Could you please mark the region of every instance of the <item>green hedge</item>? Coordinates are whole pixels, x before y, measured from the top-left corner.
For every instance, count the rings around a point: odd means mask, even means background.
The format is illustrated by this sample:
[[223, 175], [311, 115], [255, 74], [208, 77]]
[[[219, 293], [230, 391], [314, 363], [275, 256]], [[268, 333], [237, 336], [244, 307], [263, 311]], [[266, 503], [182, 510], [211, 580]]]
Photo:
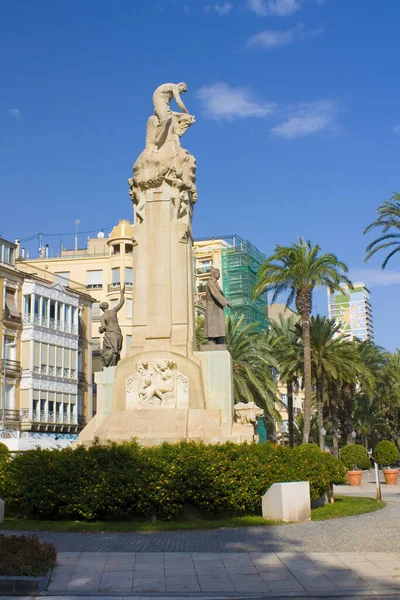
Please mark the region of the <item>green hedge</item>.
[[398, 461], [399, 457], [399, 451], [396, 445], [393, 441], [383, 440], [378, 442], [374, 450], [373, 455], [376, 460], [378, 464], [384, 467], [396, 465]]
[[367, 451], [362, 445], [358, 444], [348, 444], [340, 449], [340, 459], [348, 470], [353, 470], [354, 468], [363, 469], [367, 470], [371, 468], [371, 464], [368, 455]]
[[336, 484], [344, 483], [346, 470], [340, 461], [320, 450], [315, 444], [303, 445], [292, 450], [267, 443], [256, 445], [226, 443], [218, 445], [208, 445], [193, 442], [165, 443], [155, 447], [142, 447], [133, 441], [119, 445], [112, 443], [105, 445], [95, 444], [88, 448], [81, 446], [56, 451], [35, 449], [16, 456], [4, 467], [4, 477], [0, 482], [0, 495], [20, 516], [47, 519], [111, 520], [155, 516], [165, 520], [180, 515], [186, 502], [207, 514], [232, 513], [261, 514], [261, 497], [273, 482], [309, 480], [312, 500], [316, 498]]

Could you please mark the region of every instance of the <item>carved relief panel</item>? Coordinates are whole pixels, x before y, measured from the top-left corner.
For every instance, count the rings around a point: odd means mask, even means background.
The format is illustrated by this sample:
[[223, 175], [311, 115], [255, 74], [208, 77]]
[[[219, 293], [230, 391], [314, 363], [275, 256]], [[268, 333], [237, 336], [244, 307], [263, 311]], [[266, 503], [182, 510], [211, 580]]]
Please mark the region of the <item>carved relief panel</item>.
[[188, 378], [177, 370], [177, 364], [173, 361], [161, 359], [152, 361], [138, 363], [136, 373], [127, 378], [126, 383], [126, 404], [127, 408], [183, 408], [188, 406], [189, 393], [188, 386]]

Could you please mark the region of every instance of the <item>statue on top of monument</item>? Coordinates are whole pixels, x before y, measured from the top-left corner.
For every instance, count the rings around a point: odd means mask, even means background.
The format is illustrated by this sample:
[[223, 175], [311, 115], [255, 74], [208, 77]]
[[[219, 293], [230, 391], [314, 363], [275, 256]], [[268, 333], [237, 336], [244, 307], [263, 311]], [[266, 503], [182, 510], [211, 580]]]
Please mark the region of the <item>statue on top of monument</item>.
[[123, 338], [121, 330], [119, 326], [117, 314], [124, 304], [125, 285], [121, 291], [120, 301], [114, 308], [110, 309], [108, 302], [103, 302], [100, 304], [100, 308], [103, 312], [100, 319], [101, 325], [99, 328], [99, 333], [104, 333], [103, 344], [101, 356], [102, 363], [104, 367], [116, 366], [120, 359], [120, 355], [122, 348]]
[[[195, 179], [196, 166], [194, 157], [186, 150], [181, 147], [180, 139], [187, 130], [195, 121], [194, 116], [190, 115], [185, 105], [181, 99], [181, 94], [187, 92], [187, 85], [183, 82], [177, 84], [167, 83], [160, 85], [155, 91], [153, 95], [154, 114], [149, 117], [146, 130], [146, 147], [134, 164], [134, 176], [128, 180], [131, 198], [134, 204], [136, 220], [140, 223], [145, 220], [145, 206], [147, 201], [152, 199], [153, 191], [167, 191], [174, 205], [173, 217], [178, 220], [185, 218], [189, 224], [191, 216], [191, 209], [197, 198]], [[173, 98], [182, 112], [172, 111], [170, 105]]]
[[225, 328], [224, 307], [232, 307], [229, 301], [224, 295], [218, 283], [220, 276], [220, 270], [211, 266], [210, 276], [206, 285], [206, 308], [204, 322], [203, 336], [208, 340], [208, 344], [224, 344], [226, 332]]

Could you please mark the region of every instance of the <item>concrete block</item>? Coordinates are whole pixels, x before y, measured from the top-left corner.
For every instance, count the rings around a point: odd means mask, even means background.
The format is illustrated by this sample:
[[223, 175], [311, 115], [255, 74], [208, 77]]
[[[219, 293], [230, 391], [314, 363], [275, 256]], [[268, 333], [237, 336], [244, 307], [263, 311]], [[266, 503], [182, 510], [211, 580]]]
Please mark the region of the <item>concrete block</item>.
[[309, 481], [303, 481], [301, 482], [294, 482], [276, 483], [272, 485], [262, 498], [262, 515], [265, 520], [272, 520], [286, 522], [302, 522], [311, 520], [310, 494]]
[[4, 522], [5, 510], [5, 504], [4, 500], [0, 499], [0, 523], [2, 523]]

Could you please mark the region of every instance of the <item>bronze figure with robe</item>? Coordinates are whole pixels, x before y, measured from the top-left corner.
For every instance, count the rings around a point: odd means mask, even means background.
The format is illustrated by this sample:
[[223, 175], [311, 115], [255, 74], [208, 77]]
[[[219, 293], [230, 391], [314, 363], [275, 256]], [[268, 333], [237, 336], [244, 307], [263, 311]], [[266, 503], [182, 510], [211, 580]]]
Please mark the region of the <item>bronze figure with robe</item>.
[[226, 332], [225, 328], [224, 309], [225, 306], [230, 307], [231, 305], [229, 301], [224, 295], [218, 283], [218, 279], [220, 278], [220, 271], [212, 266], [209, 278], [206, 285], [206, 307], [203, 333], [204, 337], [208, 339], [208, 343], [215, 344], [223, 344]]

